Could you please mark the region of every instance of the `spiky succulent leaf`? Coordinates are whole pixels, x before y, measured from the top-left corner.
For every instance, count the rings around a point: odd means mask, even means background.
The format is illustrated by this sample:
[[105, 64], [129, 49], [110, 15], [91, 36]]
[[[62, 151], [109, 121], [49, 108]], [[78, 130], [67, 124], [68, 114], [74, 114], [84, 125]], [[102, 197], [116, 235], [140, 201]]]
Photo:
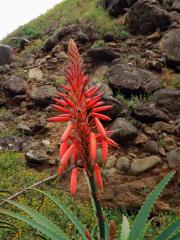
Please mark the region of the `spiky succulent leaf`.
[[180, 219], [179, 219], [173, 223], [169, 226], [161, 233], [160, 234], [159, 236], [154, 239], [156, 240], [167, 240], [171, 237], [178, 231], [180, 232]]

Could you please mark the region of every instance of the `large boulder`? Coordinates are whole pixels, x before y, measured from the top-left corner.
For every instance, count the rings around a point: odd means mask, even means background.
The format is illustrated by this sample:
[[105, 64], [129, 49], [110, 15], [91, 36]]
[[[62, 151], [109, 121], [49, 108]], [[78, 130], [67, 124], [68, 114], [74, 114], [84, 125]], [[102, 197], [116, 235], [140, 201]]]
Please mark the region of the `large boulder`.
[[157, 6], [152, 4], [149, 0], [139, 0], [132, 6], [127, 19], [128, 24], [130, 33], [135, 34], [141, 34], [146, 35], [155, 32], [158, 28], [163, 31], [167, 29], [168, 27], [172, 22], [172, 20], [168, 12]]
[[8, 63], [10, 63], [13, 49], [9, 46], [8, 45], [0, 44], [0, 65], [10, 64]]
[[156, 76], [151, 72], [140, 68], [135, 68], [137, 67], [122, 64], [118, 64], [113, 66], [112, 66], [110, 70], [108, 75], [109, 85], [112, 89], [114, 94], [115, 94], [119, 91], [128, 96], [134, 95], [147, 94], [152, 93], [156, 91], [162, 87], [160, 78]]
[[117, 118], [112, 124], [109, 128], [110, 131], [114, 131], [109, 136], [117, 142], [121, 144], [126, 143], [128, 141], [133, 140], [136, 136], [137, 138], [138, 133], [138, 129], [132, 125], [129, 121], [123, 118]]
[[138, 0], [111, 0], [113, 1], [109, 1], [109, 5], [107, 2], [106, 5], [107, 9], [110, 15], [114, 17], [116, 17], [120, 14], [124, 13], [126, 8], [127, 8], [133, 4], [133, 3], [137, 1]]
[[105, 62], [111, 62], [116, 58], [120, 58], [120, 53], [113, 49], [114, 48], [106, 47], [95, 47], [97, 48], [92, 48], [87, 51], [87, 56], [93, 61], [91, 62], [96, 62], [100, 63]]
[[169, 118], [166, 113], [165, 113], [159, 109], [157, 109], [155, 105], [151, 103], [146, 103], [142, 102], [144, 103], [140, 103], [134, 107], [134, 113], [135, 117], [143, 122], [148, 122], [152, 123], [158, 121], [163, 121], [167, 122], [169, 119]]
[[161, 51], [165, 56], [167, 60], [167, 62], [170, 66], [174, 67], [178, 65], [180, 65], [180, 33], [180, 29], [174, 29], [169, 31], [164, 35], [164, 36], [160, 42], [159, 46]]
[[168, 110], [170, 112], [178, 112], [180, 109], [180, 90], [168, 89], [162, 89], [158, 91], [154, 94], [155, 100], [155, 102], [156, 106], [162, 109]]
[[5, 82], [3, 88], [5, 92], [6, 96], [8, 96], [13, 97], [13, 96], [25, 94], [27, 89], [27, 82], [23, 79], [19, 77], [13, 77], [13, 78]]

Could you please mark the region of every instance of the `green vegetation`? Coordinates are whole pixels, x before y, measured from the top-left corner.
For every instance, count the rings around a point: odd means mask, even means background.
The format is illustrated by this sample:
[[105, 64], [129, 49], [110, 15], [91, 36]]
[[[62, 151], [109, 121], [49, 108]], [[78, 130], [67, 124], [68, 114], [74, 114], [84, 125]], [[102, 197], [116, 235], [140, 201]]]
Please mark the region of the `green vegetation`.
[[40, 37], [43, 42], [48, 36], [48, 34], [51, 34], [64, 26], [68, 24], [74, 23], [78, 23], [83, 26], [84, 23], [91, 25], [96, 28], [101, 35], [107, 31], [112, 31], [118, 34], [120, 26], [114, 20], [110, 18], [106, 12], [99, 4], [99, 0], [66, 0], [61, 3], [56, 5], [53, 9], [49, 10], [46, 14], [40, 16], [36, 19], [20, 27], [5, 38], [4, 38], [2, 42], [10, 44], [13, 37], [39, 38]]
[[177, 74], [177, 76], [176, 74], [173, 80], [172, 84], [175, 89], [180, 89], [180, 75]]
[[[0, 200], [32, 184], [45, 178], [50, 175], [50, 170], [43, 170], [42, 172], [38, 172], [32, 169], [27, 168], [25, 162], [23, 154], [10, 152], [0, 154], [0, 173], [1, 177], [0, 182]], [[46, 216], [63, 230], [68, 236], [72, 236], [74, 232], [73, 224], [69, 221], [67, 216], [59, 209], [47, 198], [42, 197], [42, 196], [34, 191], [31, 191], [22, 195], [17, 198], [18, 202], [29, 206]], [[41, 185], [41, 189], [47, 191], [59, 199], [60, 202], [67, 207], [75, 212], [82, 223], [90, 229], [92, 229], [96, 221], [94, 217], [92, 207], [86, 202], [82, 202], [78, 199], [76, 200], [75, 205], [71, 197], [63, 191], [59, 189], [57, 182], [51, 182]], [[9, 239], [34, 240], [38, 240], [43, 239], [39, 236], [37, 236], [37, 232], [33, 230], [25, 224], [21, 222], [1, 215], [1, 220], [8, 222], [20, 230], [18, 233], [9, 229], [0, 228], [0, 238], [3, 240]], [[159, 233], [160, 229], [164, 229], [168, 225], [176, 220], [177, 216], [173, 213], [163, 214], [161, 213], [158, 217], [158, 223], [157, 220], [157, 216], [151, 221], [150, 226], [146, 234], [146, 239], [149, 240]], [[113, 219], [116, 223], [117, 231], [117, 239], [119, 239], [121, 226], [121, 221], [122, 215], [126, 215], [131, 225], [135, 217], [134, 212], [128, 212], [122, 209], [106, 209], [105, 211], [108, 221]], [[15, 210], [14, 206], [7, 205], [9, 210]], [[74, 239], [82, 239], [77, 237]]]

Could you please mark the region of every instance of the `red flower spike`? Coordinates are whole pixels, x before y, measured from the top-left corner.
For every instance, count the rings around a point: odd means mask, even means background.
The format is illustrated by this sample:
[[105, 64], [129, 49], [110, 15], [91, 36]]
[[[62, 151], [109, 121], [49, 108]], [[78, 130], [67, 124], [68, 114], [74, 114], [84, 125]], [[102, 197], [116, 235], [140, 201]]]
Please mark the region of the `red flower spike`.
[[57, 105], [54, 104], [50, 105], [55, 108], [57, 110], [61, 112], [70, 113], [70, 110], [67, 109]]
[[85, 234], [87, 238], [87, 240], [92, 240], [92, 238], [88, 229], [86, 227], [85, 232]]
[[68, 145], [67, 141], [63, 141], [65, 142], [61, 143], [59, 153], [60, 160], [62, 158], [68, 147]]
[[104, 137], [106, 138], [106, 132], [103, 126], [97, 117], [95, 117], [95, 122], [97, 129], [99, 133], [100, 134]]
[[107, 161], [108, 155], [108, 143], [106, 141], [102, 141], [102, 159], [103, 161]]
[[103, 188], [103, 182], [102, 177], [100, 171], [99, 165], [96, 163], [94, 166], [94, 171], [97, 184], [100, 188]]
[[102, 120], [106, 121], [110, 121], [113, 120], [109, 117], [102, 114], [97, 113], [93, 112], [92, 111], [91, 116], [96, 117]]
[[48, 122], [68, 122], [70, 119], [70, 117], [63, 117], [57, 116], [59, 117], [53, 117], [48, 119]]
[[70, 133], [74, 126], [72, 123], [70, 123], [64, 132], [61, 138], [61, 142], [66, 141], [69, 136]]
[[98, 112], [105, 111], [113, 108], [112, 107], [111, 105], [106, 105], [108, 106], [104, 106], [95, 108], [92, 109], [93, 112]]
[[72, 196], [75, 196], [77, 191], [77, 180], [78, 172], [78, 168], [74, 168], [72, 171], [71, 176], [71, 186], [70, 184], [71, 188], [71, 192]]
[[97, 145], [96, 141], [96, 137], [94, 133], [92, 132], [91, 131], [89, 140], [90, 144], [90, 148], [89, 151], [90, 155], [90, 159], [93, 163], [95, 161], [96, 157], [96, 145]]
[[[66, 74], [67, 85], [66, 83], [61, 86], [65, 89], [65, 93], [56, 92], [59, 98], [52, 98], [56, 102], [52, 106], [60, 112], [59, 115], [52, 117], [47, 120], [50, 122], [70, 122], [62, 135], [59, 153], [60, 160], [60, 164], [58, 168], [58, 175], [62, 174], [67, 168], [70, 163], [74, 165], [74, 170], [72, 171], [71, 186], [72, 195], [76, 194], [78, 169], [80, 168], [84, 169], [87, 174], [90, 172], [93, 174], [90, 170], [90, 165], [93, 170], [98, 186], [102, 188], [103, 184], [99, 166], [96, 162], [96, 151], [97, 145], [102, 144], [102, 157], [105, 162], [108, 156], [108, 144], [116, 147], [119, 145], [106, 136], [111, 133], [105, 130], [100, 120], [112, 120], [107, 116], [100, 113], [111, 109], [111, 106], [104, 106], [104, 102], [102, 100], [102, 96], [105, 94], [99, 92], [100, 86], [94, 86], [88, 89], [88, 84], [91, 80], [83, 71], [80, 56], [76, 45], [72, 39], [69, 41], [68, 52], [69, 57], [68, 68]], [[92, 133], [97, 130], [98, 134]], [[72, 155], [72, 161], [69, 160]], [[90, 235], [87, 239], [91, 239]]]

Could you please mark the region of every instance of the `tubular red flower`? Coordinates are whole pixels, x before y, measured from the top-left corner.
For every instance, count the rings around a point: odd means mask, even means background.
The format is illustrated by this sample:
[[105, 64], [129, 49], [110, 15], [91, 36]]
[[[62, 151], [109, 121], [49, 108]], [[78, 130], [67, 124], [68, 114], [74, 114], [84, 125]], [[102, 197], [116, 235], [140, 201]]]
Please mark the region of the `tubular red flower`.
[[61, 112], [70, 113], [70, 110], [54, 104], [50, 105], [55, 108], [57, 110]]
[[106, 121], [110, 121], [113, 120], [109, 117], [105, 115], [93, 112], [92, 111], [91, 116], [96, 117], [102, 120]]
[[94, 166], [94, 171], [97, 184], [100, 188], [103, 188], [103, 182], [102, 177], [100, 171], [99, 165], [96, 163]]
[[87, 238], [87, 240], [92, 240], [92, 238], [88, 229], [86, 227], [85, 232], [85, 234]]
[[107, 161], [108, 155], [108, 143], [106, 141], [102, 141], [102, 159], [103, 161]]
[[89, 153], [90, 159], [93, 163], [94, 162], [96, 158], [96, 145], [97, 145], [96, 141], [96, 137], [94, 133], [92, 132], [91, 131], [89, 139], [90, 145]]
[[64, 141], [64, 142], [60, 144], [59, 156], [60, 158], [61, 159], [66, 151], [68, 147], [68, 145], [67, 141]]
[[100, 134], [104, 137], [106, 138], [106, 132], [103, 126], [97, 117], [95, 117], [95, 122], [97, 129], [99, 133]]
[[106, 105], [108, 106], [104, 106], [95, 108], [92, 109], [93, 112], [98, 112], [105, 111], [113, 108], [112, 107], [111, 105]]
[[63, 168], [66, 168], [68, 164], [68, 161], [72, 153], [75, 146], [73, 143], [66, 151], [61, 159], [60, 163], [65, 167]]
[[63, 117], [59, 116], [57, 117], [53, 117], [48, 119], [48, 122], [68, 122], [70, 119], [70, 117]]
[[56, 103], [62, 105], [63, 106], [67, 106], [68, 105], [64, 100], [60, 100], [56, 98], [52, 98]]
[[71, 122], [66, 129], [61, 137], [61, 142], [66, 141], [69, 136], [70, 133], [74, 126]]
[[77, 191], [77, 180], [78, 172], [78, 168], [74, 168], [72, 171], [71, 176], [71, 192], [72, 196], [75, 196]]

